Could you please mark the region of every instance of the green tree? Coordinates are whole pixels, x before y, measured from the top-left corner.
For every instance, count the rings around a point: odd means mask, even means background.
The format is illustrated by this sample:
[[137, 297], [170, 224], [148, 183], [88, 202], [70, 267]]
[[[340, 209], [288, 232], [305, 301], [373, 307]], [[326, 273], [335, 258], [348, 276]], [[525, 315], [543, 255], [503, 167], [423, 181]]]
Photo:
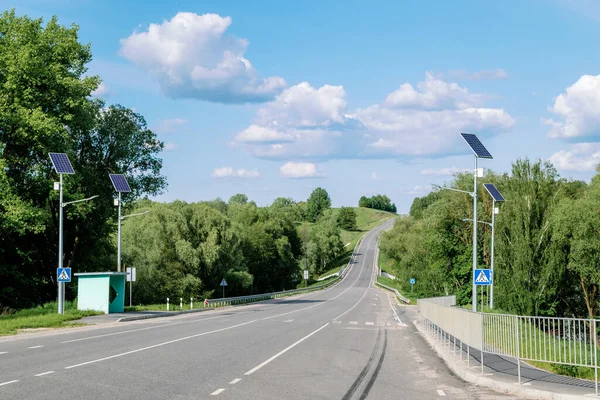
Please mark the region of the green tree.
[[329, 196], [326, 190], [318, 186], [311, 194], [307, 202], [307, 217], [309, 221], [314, 222], [323, 215], [323, 212], [331, 207], [331, 201]]
[[352, 231], [357, 229], [357, 224], [356, 220], [357, 216], [354, 209], [350, 207], [341, 207], [337, 215], [337, 220], [338, 226], [342, 229]]
[[245, 194], [239, 193], [230, 197], [229, 201], [229, 205], [236, 204], [245, 204], [248, 202], [248, 198]]

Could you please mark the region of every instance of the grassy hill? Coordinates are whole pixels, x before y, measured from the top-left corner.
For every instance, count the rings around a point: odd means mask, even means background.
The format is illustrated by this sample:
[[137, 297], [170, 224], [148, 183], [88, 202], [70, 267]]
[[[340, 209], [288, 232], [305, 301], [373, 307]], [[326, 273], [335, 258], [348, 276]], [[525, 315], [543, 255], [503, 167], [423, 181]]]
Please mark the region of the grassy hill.
[[[357, 217], [357, 231], [351, 231], [341, 230], [341, 238], [346, 250], [344, 255], [335, 266], [321, 275], [323, 277], [338, 272], [343, 266], [347, 264], [354, 248], [360, 237], [366, 232], [372, 229], [384, 221], [398, 215], [384, 211], [360, 207], [354, 207]], [[311, 229], [313, 224], [308, 222], [303, 222], [299, 228], [301, 231]], [[335, 216], [339, 212], [339, 208], [333, 208], [326, 211], [326, 216]]]

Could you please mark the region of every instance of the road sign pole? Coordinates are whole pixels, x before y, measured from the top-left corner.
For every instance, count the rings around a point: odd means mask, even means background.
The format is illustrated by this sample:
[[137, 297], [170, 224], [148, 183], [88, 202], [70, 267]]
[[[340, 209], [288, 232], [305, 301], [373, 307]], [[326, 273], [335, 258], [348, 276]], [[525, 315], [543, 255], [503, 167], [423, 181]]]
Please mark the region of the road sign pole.
[[477, 172], [477, 156], [475, 156], [474, 184], [473, 199], [473, 261], [472, 259], [473, 267], [473, 276], [472, 299], [472, 309], [475, 313], [477, 310], [477, 293], [475, 281], [475, 272], [477, 268]]
[[121, 192], [119, 192], [118, 195], [118, 252], [117, 259], [118, 257], [117, 264], [117, 272], [121, 272]]
[[[63, 264], [63, 174], [59, 174], [60, 179], [59, 188], [59, 233], [58, 264], [58, 268], [62, 270]], [[58, 314], [64, 314], [64, 283], [58, 281]]]
[[132, 286], [133, 280], [130, 280], [130, 308], [132, 305]]

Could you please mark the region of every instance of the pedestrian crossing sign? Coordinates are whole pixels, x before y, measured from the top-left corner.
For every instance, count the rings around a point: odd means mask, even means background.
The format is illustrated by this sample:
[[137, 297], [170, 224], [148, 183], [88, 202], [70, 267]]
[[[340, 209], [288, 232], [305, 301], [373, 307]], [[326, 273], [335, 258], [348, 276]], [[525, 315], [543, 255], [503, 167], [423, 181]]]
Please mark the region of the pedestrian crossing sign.
[[60, 282], [71, 282], [71, 268], [57, 268], [57, 281]]
[[477, 269], [475, 270], [474, 279], [474, 284], [477, 285], [490, 285], [492, 284], [491, 271], [490, 269]]

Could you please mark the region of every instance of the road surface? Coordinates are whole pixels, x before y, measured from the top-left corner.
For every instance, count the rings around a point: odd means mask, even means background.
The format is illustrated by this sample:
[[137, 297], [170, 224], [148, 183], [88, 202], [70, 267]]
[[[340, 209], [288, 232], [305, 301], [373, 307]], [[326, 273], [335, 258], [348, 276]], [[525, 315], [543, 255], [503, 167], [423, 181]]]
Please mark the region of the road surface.
[[255, 304], [181, 316], [23, 335], [0, 339], [0, 399], [111, 399], [383, 399], [482, 399], [509, 398], [469, 386], [452, 375], [421, 338], [412, 324], [413, 308], [401, 306], [386, 292], [373, 287], [377, 235], [393, 223], [388, 222], [366, 234], [357, 256], [344, 281], [327, 290]]

